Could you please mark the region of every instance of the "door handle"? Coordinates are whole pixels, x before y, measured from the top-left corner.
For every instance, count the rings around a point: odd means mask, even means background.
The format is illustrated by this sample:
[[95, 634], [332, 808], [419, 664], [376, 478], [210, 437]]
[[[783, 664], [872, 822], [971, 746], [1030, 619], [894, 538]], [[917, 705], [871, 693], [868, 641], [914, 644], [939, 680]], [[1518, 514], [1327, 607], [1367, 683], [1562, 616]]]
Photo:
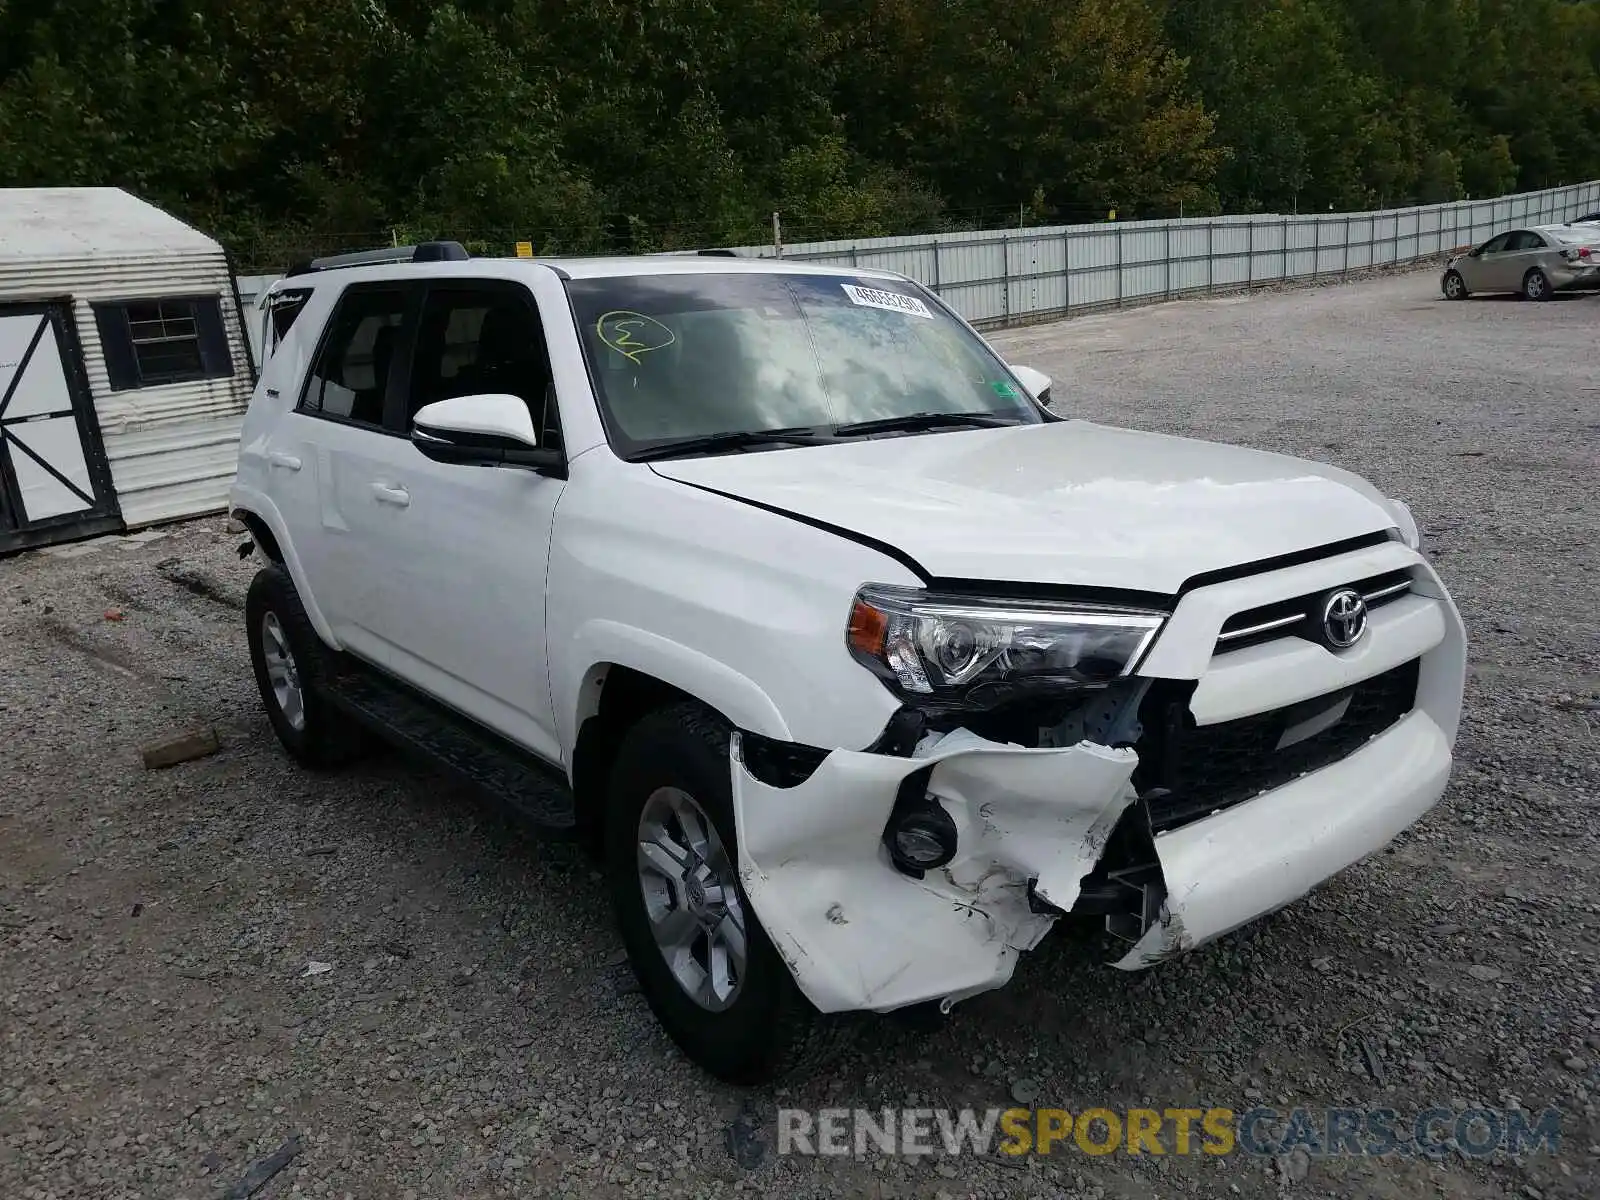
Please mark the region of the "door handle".
[[402, 487], [396, 486], [392, 487], [375, 481], [371, 486], [372, 494], [377, 501], [403, 508], [409, 506], [410, 500], [409, 493]]
[[267, 456], [270, 465], [284, 468], [293, 471], [299, 471], [302, 467], [302, 461], [299, 457], [280, 451], [270, 451]]

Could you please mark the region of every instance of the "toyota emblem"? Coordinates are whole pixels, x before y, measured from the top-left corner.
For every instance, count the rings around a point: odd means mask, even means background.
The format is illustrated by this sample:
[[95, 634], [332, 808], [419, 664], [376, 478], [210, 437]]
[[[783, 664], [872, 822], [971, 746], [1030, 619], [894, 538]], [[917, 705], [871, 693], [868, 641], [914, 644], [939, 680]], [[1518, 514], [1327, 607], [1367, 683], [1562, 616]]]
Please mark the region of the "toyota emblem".
[[1322, 604], [1320, 621], [1323, 641], [1332, 649], [1346, 649], [1355, 645], [1366, 633], [1368, 622], [1368, 611], [1363, 595], [1352, 589], [1341, 589], [1328, 595]]

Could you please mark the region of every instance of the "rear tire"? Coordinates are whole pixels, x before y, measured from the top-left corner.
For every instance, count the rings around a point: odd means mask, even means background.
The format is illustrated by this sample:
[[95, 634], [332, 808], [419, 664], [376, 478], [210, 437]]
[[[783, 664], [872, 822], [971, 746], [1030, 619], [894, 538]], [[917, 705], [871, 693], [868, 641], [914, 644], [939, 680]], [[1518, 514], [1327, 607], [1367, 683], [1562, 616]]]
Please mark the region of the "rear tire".
[[1548, 278], [1540, 268], [1534, 268], [1527, 273], [1524, 278], [1521, 291], [1524, 298], [1531, 301], [1542, 302], [1550, 300], [1553, 294], [1553, 289]]
[[[722, 1081], [742, 1085], [761, 1084], [817, 1062], [828, 1055], [842, 1021], [820, 1015], [798, 989], [788, 968], [759, 923], [739, 881], [729, 765], [729, 728], [701, 705], [687, 701], [648, 713], [625, 735], [611, 776], [605, 836], [612, 903], [627, 953], [642, 992], [661, 1025], [690, 1059]], [[672, 870], [640, 864], [648, 857]], [[696, 835], [695, 822], [708, 826]]]
[[248, 641], [253, 668], [268, 719], [288, 754], [303, 765], [323, 769], [339, 766], [358, 757], [365, 743], [360, 729], [327, 701], [326, 682], [333, 671], [334, 655], [315, 631], [286, 569], [278, 563], [258, 571], [248, 590], [245, 608]]
[[1442, 285], [1443, 294], [1447, 299], [1455, 301], [1468, 299], [1469, 293], [1462, 276], [1456, 270], [1449, 270], [1444, 277]]

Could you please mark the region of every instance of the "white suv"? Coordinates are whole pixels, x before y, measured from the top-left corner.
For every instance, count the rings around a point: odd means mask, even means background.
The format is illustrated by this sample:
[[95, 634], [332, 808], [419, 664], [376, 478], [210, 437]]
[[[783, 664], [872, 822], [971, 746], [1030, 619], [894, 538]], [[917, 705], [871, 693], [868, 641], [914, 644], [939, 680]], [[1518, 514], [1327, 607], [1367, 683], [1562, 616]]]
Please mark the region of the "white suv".
[[1050, 410], [1046, 377], [1003, 362], [980, 336], [921, 285], [891, 273], [701, 256], [554, 261], [478, 260], [434, 244], [405, 262], [306, 270], [279, 282], [265, 301], [270, 354], [244, 426], [232, 508], [268, 560], [247, 596], [253, 665], [273, 727], [292, 756], [322, 767], [348, 758], [372, 730], [465, 775], [545, 828], [571, 830], [604, 855], [620, 931], [648, 1003], [685, 1052], [723, 1079], [754, 1082], [795, 1065], [840, 1012], [951, 1004], [1009, 981], [1017, 959], [1064, 917], [1101, 919], [1128, 944], [1116, 966], [1143, 968], [1271, 912], [1385, 844], [1438, 800], [1450, 771], [1464, 678], [1465, 632], [1405, 507], [1345, 471], [1271, 454], [1061, 419]]

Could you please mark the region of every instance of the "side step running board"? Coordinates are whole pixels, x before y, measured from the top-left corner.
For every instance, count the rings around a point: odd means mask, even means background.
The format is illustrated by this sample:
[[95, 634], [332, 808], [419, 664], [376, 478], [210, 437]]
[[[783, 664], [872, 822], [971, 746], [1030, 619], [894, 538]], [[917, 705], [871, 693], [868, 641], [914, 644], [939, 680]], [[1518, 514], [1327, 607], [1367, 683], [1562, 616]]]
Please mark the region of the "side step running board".
[[509, 743], [500, 736], [423, 695], [360, 664], [347, 660], [327, 681], [329, 700], [380, 738], [475, 787], [506, 806], [545, 835], [571, 835], [575, 830], [575, 803], [566, 781], [552, 766]]

